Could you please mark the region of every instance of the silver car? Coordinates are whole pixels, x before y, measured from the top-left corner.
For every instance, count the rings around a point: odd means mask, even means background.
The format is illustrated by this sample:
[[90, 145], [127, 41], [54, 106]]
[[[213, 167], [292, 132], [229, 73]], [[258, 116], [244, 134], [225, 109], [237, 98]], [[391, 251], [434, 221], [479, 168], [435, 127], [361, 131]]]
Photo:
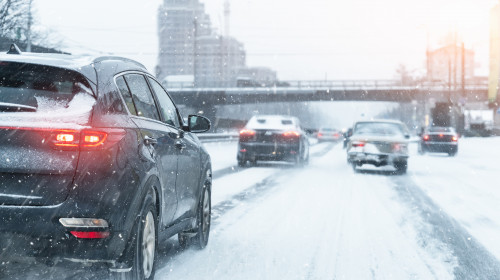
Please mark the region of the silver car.
[[405, 124], [398, 121], [380, 120], [374, 121], [361, 121], [354, 124], [353, 129], [353, 133], [347, 145], [347, 159], [356, 172], [358, 166], [365, 164], [370, 164], [377, 167], [382, 166], [391, 165], [395, 167], [398, 173], [406, 173], [408, 164], [409, 153], [408, 152], [409, 132]]

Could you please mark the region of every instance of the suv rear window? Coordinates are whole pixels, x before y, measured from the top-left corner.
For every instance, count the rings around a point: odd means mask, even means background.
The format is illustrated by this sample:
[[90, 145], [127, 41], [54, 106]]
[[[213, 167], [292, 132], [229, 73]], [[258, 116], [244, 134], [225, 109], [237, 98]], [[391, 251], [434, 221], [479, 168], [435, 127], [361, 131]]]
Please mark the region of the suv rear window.
[[53, 102], [66, 106], [73, 98], [76, 94], [83, 93], [93, 95], [92, 91], [87, 80], [79, 73], [69, 70], [49, 66], [19, 63], [13, 62], [0, 62], [0, 102], [3, 103], [28, 106], [38, 108], [42, 103]]

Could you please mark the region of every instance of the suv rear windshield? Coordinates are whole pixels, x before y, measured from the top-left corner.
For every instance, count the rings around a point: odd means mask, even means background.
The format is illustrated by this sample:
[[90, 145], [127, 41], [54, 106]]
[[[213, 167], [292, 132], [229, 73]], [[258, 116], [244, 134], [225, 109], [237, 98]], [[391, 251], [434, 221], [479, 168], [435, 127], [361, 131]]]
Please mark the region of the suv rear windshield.
[[[83, 76], [78, 73], [73, 71], [49, 66], [0, 61], [0, 103], [28, 106], [36, 108], [39, 108], [41, 103], [45, 103], [49, 101], [66, 106], [73, 98], [76, 94], [83, 93], [93, 95], [92, 91], [87, 80]], [[0, 106], [0, 111], [7, 111], [1, 109], [9, 106]]]

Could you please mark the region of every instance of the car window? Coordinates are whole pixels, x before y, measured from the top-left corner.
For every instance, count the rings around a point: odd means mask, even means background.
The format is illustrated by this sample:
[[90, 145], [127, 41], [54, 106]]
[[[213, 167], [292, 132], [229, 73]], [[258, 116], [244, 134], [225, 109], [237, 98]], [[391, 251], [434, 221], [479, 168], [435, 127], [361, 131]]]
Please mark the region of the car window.
[[137, 115], [136, 107], [135, 106], [132, 97], [132, 95], [127, 85], [123, 76], [121, 76], [116, 78], [116, 83], [121, 94], [125, 102], [130, 113], [134, 115]]
[[144, 76], [139, 74], [128, 74], [124, 76], [131, 93], [133, 101], [137, 110], [137, 115], [140, 116], [157, 120], [160, 120], [158, 113], [152, 94], [146, 81]]
[[162, 117], [164, 122], [175, 127], [179, 127], [179, 120], [176, 108], [174, 104], [170, 98], [167, 93], [160, 84], [153, 79], [148, 77], [148, 79], [152, 88], [155, 93], [159, 103], [159, 111]]
[[404, 129], [398, 124], [393, 123], [371, 122], [364, 123], [357, 123], [354, 130], [354, 134], [365, 135], [375, 135], [388, 136], [403, 135], [405, 134]]
[[2, 62], [0, 65], [0, 102], [29, 106], [37, 108], [47, 102], [56, 102], [65, 106], [71, 101], [76, 94], [81, 93], [93, 95], [92, 91], [86, 79], [81, 75], [75, 72], [54, 67], [31, 64]]

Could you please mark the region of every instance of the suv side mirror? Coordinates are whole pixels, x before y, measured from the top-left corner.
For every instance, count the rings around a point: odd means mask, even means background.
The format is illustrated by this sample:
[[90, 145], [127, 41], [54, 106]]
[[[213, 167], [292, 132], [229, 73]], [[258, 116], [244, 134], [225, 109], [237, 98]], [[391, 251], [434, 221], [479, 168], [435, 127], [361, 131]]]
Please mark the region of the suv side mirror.
[[209, 119], [205, 117], [197, 115], [189, 115], [188, 118], [188, 125], [187, 127], [190, 132], [195, 133], [200, 133], [205, 132], [209, 130], [211, 126], [211, 123]]

